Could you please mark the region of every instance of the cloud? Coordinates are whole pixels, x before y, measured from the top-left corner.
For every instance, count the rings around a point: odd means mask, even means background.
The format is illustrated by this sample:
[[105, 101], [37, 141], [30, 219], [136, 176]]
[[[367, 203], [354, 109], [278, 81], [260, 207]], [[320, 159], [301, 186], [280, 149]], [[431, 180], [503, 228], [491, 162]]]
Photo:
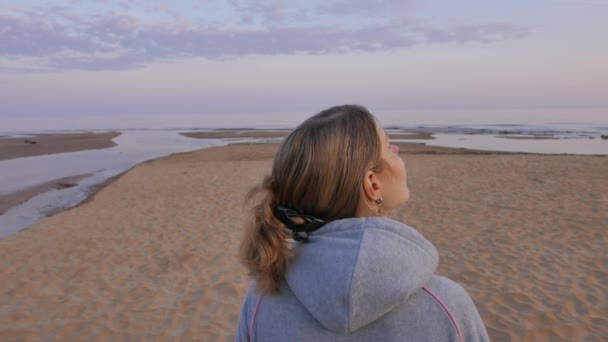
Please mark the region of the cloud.
[[382, 14], [392, 16], [401, 16], [412, 9], [418, 0], [376, 0], [372, 1], [368, 0], [338, 0], [340, 1], [328, 2], [319, 7], [319, 13], [328, 13], [338, 15], [369, 16], [375, 14]]
[[[458, 43], [480, 42], [487, 43], [523, 37], [531, 33], [528, 28], [505, 23], [448, 27], [435, 27], [416, 25], [399, 21], [377, 23], [369, 22], [358, 27], [347, 27], [318, 23], [307, 25], [292, 23], [293, 7], [287, 7], [286, 2], [251, 4], [248, 10], [241, 7], [242, 14], [261, 15], [274, 24], [262, 26], [211, 25], [202, 20], [190, 20], [154, 21], [115, 10], [109, 12], [77, 15], [62, 7], [0, 12], [0, 56], [8, 59], [23, 58], [34, 58], [39, 61], [38, 68], [56, 70], [99, 70], [137, 68], [153, 62], [168, 62], [183, 58], [227, 59], [255, 54], [268, 55], [287, 55], [299, 53], [313, 54], [390, 51], [423, 44]], [[338, 11], [345, 2], [339, 2], [335, 8], [324, 7], [323, 11]], [[157, 10], [175, 14], [174, 10], [164, 7]], [[354, 1], [352, 6], [363, 6], [368, 2]]]

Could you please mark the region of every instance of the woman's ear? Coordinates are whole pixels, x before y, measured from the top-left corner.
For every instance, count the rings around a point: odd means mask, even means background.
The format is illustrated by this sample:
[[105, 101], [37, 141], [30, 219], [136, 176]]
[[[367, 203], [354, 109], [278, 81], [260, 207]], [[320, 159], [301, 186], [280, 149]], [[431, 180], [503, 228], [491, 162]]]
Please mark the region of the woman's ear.
[[370, 170], [365, 173], [363, 181], [363, 191], [366, 198], [370, 201], [374, 201], [378, 200], [381, 196], [380, 192], [381, 186], [380, 180], [374, 172]]

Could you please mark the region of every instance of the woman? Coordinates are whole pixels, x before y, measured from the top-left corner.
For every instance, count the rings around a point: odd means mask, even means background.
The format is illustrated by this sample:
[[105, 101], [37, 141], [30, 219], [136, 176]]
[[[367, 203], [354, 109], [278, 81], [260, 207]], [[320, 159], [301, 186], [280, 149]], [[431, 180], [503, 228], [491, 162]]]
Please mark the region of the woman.
[[252, 222], [247, 229], [241, 247], [241, 258], [255, 280], [245, 298], [240, 316], [236, 341], [487, 341], [489, 336], [470, 297], [461, 286], [445, 278], [434, 275], [438, 262], [438, 254], [432, 244], [413, 229], [399, 222], [382, 217], [387, 213], [404, 205], [409, 197], [404, 163], [378, 122], [365, 108], [353, 105], [331, 107], [306, 120], [285, 139], [275, 155], [271, 173], [248, 197], [262, 191], [263, 197], [254, 209]]

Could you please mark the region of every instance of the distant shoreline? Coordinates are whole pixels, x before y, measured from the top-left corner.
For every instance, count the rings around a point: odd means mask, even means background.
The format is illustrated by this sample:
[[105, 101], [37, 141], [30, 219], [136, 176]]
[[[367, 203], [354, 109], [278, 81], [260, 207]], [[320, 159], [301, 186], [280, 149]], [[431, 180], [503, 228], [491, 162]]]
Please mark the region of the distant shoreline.
[[[188, 137], [202, 139], [222, 139], [245, 138], [282, 138], [287, 137], [291, 130], [218, 130], [216, 131], [206, 131], [202, 132], [198, 131], [184, 132], [179, 134]], [[432, 133], [426, 132], [414, 132], [410, 133], [389, 133], [389, 137], [392, 139], [428, 140], [433, 139]]]
[[[26, 202], [30, 199], [36, 196], [47, 192], [56, 189], [60, 190], [64, 187], [77, 186], [78, 182], [90, 175], [75, 175], [56, 179], [49, 181], [7, 194], [0, 195], [0, 216], [9, 210]], [[396, 143], [400, 150], [400, 155], [426, 154], [431, 155], [451, 154], [468, 155], [527, 154], [526, 153], [512, 152], [488, 151], [425, 145], [424, 143], [408, 143], [398, 142]], [[286, 135], [286, 132], [279, 132], [261, 131], [254, 135], [254, 137], [232, 131], [226, 131], [224, 132], [189, 132], [181, 134], [189, 137], [203, 139], [214, 139], [229, 138], [237, 136], [240, 138], [269, 138], [276, 137], [280, 134]], [[85, 204], [93, 200], [96, 193], [121, 177], [131, 169], [129, 169], [91, 188], [89, 194], [83, 201], [72, 207], [63, 207], [55, 208], [46, 215], [51, 216], [56, 214]], [[232, 142], [227, 145], [260, 146], [260, 148], [265, 145], [275, 148], [279, 145], [275, 142]], [[433, 137], [428, 133], [415, 133], [411, 134], [398, 134], [398, 139], [406, 135], [410, 139], [428, 140]], [[145, 161], [132, 167], [145, 163], [150, 163], [177, 155], [185, 152], [179, 152]], [[66, 138], [63, 133], [53, 138], [57, 141], [62, 138]]]
[[[122, 133], [116, 132], [106, 133], [85, 133], [53, 134], [36, 135], [30, 139], [37, 142], [36, 144], [28, 144], [24, 142], [25, 138], [8, 138], [0, 139], [0, 157], [3, 147], [5, 152], [12, 148], [11, 157], [16, 158], [31, 155], [34, 150], [29, 147], [40, 147], [34, 155], [39, 155], [102, 148], [115, 145], [112, 139]], [[405, 133], [389, 132], [389, 136], [395, 140], [394, 144], [400, 148], [400, 155], [413, 155], [417, 154], [430, 155], [516, 155], [520, 154], [541, 155], [554, 155], [556, 154], [504, 151], [438, 146], [434, 146], [427, 143], [435, 139], [434, 134], [429, 132], [412, 132]], [[283, 138], [289, 134], [290, 130], [233, 130], [225, 129], [220, 131], [188, 132], [175, 133], [189, 138], [202, 139], [238, 139], [227, 144], [231, 145], [264, 144], [277, 145], [278, 141], [263, 141], [267, 138]], [[75, 186], [88, 175], [69, 175], [25, 188], [18, 191], [0, 195], [0, 216], [9, 210], [26, 202], [37, 195], [42, 194], [61, 186]], [[91, 187], [89, 196], [79, 205], [87, 202], [99, 189], [112, 182], [117, 177], [113, 177], [103, 183], [101, 187]], [[50, 211], [47, 217], [70, 208], [71, 207], [59, 207]], [[240, 139], [247, 139], [260, 140], [260, 142], [237, 141]], [[421, 142], [404, 142], [400, 139], [407, 140], [417, 140]], [[520, 137], [507, 137], [517, 139]], [[151, 161], [159, 158], [152, 158]]]

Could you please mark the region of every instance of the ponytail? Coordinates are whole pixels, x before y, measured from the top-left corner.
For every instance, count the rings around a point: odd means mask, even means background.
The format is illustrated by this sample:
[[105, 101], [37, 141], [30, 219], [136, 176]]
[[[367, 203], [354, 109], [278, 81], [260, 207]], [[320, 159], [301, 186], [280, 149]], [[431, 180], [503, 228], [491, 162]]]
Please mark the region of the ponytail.
[[261, 185], [255, 187], [246, 195], [246, 202], [250, 201], [257, 193], [265, 193], [261, 201], [252, 210], [252, 219], [245, 229], [245, 234], [240, 247], [240, 258], [242, 262], [256, 281], [256, 290], [261, 293], [277, 293], [284, 273], [294, 253], [290, 248], [291, 236], [286, 230], [285, 225], [274, 216], [273, 210], [276, 205], [271, 187], [272, 178], [268, 175]]

